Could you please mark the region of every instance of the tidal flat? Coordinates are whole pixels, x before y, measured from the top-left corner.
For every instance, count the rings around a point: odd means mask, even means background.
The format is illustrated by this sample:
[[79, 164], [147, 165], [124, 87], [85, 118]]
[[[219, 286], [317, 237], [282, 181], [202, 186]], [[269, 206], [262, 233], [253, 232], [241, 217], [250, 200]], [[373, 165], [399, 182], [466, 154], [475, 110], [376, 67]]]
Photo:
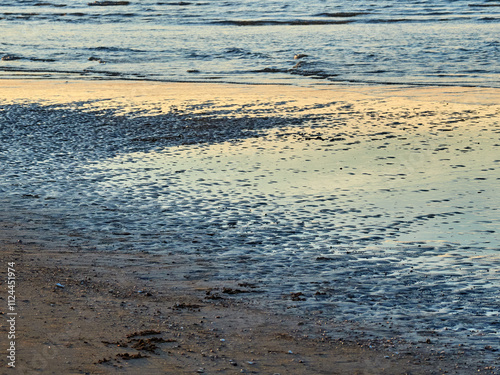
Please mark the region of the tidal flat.
[[236, 85], [87, 81], [3, 81], [0, 99], [2, 179], [0, 183], [4, 243], [16, 243], [16, 233], [22, 234], [21, 243], [40, 247], [38, 256], [43, 257], [43, 248], [94, 255], [97, 263], [107, 257], [143, 256], [153, 260], [144, 279], [153, 290], [161, 284], [169, 258], [182, 258], [183, 274], [174, 280], [204, 288], [206, 302], [217, 303], [221, 298], [290, 317], [321, 322], [323, 339], [362, 342], [367, 348], [391, 339], [390, 356], [399, 355], [402, 349], [433, 351], [431, 369], [465, 374], [471, 369], [497, 374], [500, 302], [497, 297], [500, 280], [498, 193], [500, 153], [499, 94], [498, 89], [321, 85], [309, 88], [280, 85]]

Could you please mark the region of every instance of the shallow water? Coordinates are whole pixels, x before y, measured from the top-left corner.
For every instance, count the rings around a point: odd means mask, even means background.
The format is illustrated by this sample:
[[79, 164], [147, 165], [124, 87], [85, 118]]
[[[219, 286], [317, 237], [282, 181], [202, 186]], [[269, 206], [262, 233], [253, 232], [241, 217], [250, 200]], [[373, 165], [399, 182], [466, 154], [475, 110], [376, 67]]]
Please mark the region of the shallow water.
[[[395, 0], [371, 2], [365, 1], [348, 2], [315, 0], [286, 2], [254, 0], [238, 1], [164, 1], [152, 0], [124, 2], [126, 5], [98, 6], [87, 0], [41, 2], [36, 0], [4, 1], [0, 4], [0, 77], [62, 77], [105, 78], [227, 82], [303, 84], [316, 83], [389, 83], [486, 86], [499, 88], [500, 58], [500, 3], [496, 1], [456, 1], [440, 0], [399, 2]], [[295, 61], [296, 54], [308, 55]]]
[[[262, 292], [256, 302], [299, 313], [322, 311], [323, 319], [349, 320], [367, 335], [395, 335], [417, 342], [431, 338], [452, 349], [461, 343], [474, 350], [498, 345], [500, 273], [498, 203], [498, 125], [495, 107], [485, 113], [469, 110], [430, 113], [417, 107], [375, 111], [372, 120], [364, 107], [341, 102], [330, 104], [336, 116], [295, 118], [295, 123], [277, 118], [251, 119], [245, 119], [198, 120], [173, 114], [149, 117], [117, 116], [111, 109], [85, 113], [75, 109], [31, 105], [2, 107], [1, 160], [4, 166], [0, 190], [3, 206], [9, 208], [17, 220], [30, 219], [25, 225], [54, 232], [74, 246], [94, 249], [190, 254], [197, 269], [189, 277], [252, 282]], [[433, 130], [410, 125], [424, 117], [435, 126]], [[452, 118], [468, 126], [449, 125]], [[362, 122], [367, 128], [355, 127]]]

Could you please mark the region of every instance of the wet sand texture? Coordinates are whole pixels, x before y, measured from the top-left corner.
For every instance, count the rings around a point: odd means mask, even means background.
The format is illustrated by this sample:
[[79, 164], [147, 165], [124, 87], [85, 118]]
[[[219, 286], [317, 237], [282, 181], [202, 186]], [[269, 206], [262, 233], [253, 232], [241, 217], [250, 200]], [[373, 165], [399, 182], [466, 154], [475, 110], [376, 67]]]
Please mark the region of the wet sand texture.
[[[46, 340], [46, 328], [60, 330], [64, 319], [81, 322], [79, 338], [61, 338], [56, 346], [72, 357], [72, 348], [88, 357], [67, 363], [68, 368], [106, 372], [158, 368], [169, 371], [234, 373], [234, 369], [260, 373], [398, 373], [443, 373], [497, 372], [498, 350], [499, 225], [498, 221], [499, 95], [495, 89], [371, 87], [299, 87], [109, 82], [3, 81], [0, 99], [2, 127], [1, 238], [10, 246], [4, 257], [18, 257], [24, 266], [25, 283], [36, 290], [23, 290], [34, 309], [43, 309], [44, 323], [35, 314], [22, 321], [34, 330], [29, 344], [35, 352]], [[238, 342], [229, 348], [226, 339], [210, 327], [231, 331]], [[246, 344], [250, 330], [249, 326], [263, 346]], [[160, 332], [152, 335], [126, 336], [149, 329]], [[295, 349], [276, 349], [275, 344], [293, 343]], [[306, 348], [305, 358], [288, 357]], [[83, 324], [84, 320], [96, 322], [97, 331]], [[242, 355], [254, 350], [254, 361]], [[132, 351], [120, 351], [122, 346], [135, 347]], [[56, 282], [72, 287], [55, 288]], [[40, 272], [27, 277], [29, 269]]]

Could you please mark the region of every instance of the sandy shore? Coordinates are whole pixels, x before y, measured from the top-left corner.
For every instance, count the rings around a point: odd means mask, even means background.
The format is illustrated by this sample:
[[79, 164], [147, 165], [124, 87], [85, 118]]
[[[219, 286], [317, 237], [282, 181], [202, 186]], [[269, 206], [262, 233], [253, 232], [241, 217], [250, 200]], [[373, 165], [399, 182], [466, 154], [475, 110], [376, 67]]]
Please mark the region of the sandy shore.
[[[197, 373], [216, 374], [252, 373], [273, 374], [439, 374], [447, 369], [451, 373], [467, 373], [477, 367], [460, 356], [445, 356], [426, 347], [410, 348], [396, 353], [393, 348], [400, 345], [397, 338], [380, 341], [357, 339], [353, 337], [337, 340], [328, 339], [321, 317], [298, 318], [252, 307], [243, 301], [234, 301], [233, 294], [243, 290], [249, 291], [247, 299], [259, 297], [248, 285], [189, 281], [189, 260], [176, 257], [65, 251], [54, 251], [31, 244], [8, 244], [4, 237], [2, 248], [2, 264], [16, 262], [17, 284], [16, 288], [18, 319], [16, 330], [16, 373], [71, 374], [89, 373], [98, 374], [119, 373], [184, 374]], [[1, 335], [8, 335], [4, 322]]]
[[[498, 373], [497, 295], [490, 292], [499, 284], [496, 203], [499, 90], [472, 88], [324, 87], [254, 86], [168, 83], [1, 80], [0, 102], [6, 123], [2, 140], [18, 142], [0, 155], [6, 164], [1, 192], [0, 230], [3, 315], [7, 318], [7, 262], [16, 262], [16, 373], [136, 373], [385, 374]], [[3, 320], [1, 336], [7, 337], [9, 327]]]

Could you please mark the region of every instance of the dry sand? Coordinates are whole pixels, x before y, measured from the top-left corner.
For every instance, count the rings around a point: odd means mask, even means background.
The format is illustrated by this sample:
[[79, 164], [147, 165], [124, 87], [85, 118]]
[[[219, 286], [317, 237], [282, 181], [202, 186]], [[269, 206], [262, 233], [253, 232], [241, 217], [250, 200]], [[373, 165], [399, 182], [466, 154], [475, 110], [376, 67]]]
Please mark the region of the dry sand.
[[[360, 335], [360, 326], [343, 318], [324, 318], [317, 307], [295, 312], [315, 291], [276, 285], [280, 275], [266, 277], [258, 268], [258, 262], [230, 250], [213, 259], [191, 252], [193, 244], [212, 245], [197, 232], [184, 232], [185, 252], [171, 250], [183, 241], [166, 236], [158, 239], [174, 242], [167, 252], [143, 252], [148, 243], [134, 239], [130, 233], [82, 229], [75, 224], [87, 211], [58, 214], [70, 230], [65, 234], [54, 217], [55, 208], [35, 204], [42, 194], [12, 183], [12, 193], [3, 189], [0, 235], [2, 264], [16, 262], [17, 333], [16, 373], [155, 373], [180, 374], [188, 373], [331, 374], [385, 374], [498, 373], [496, 348], [488, 343], [487, 355], [456, 346], [446, 351], [436, 337], [403, 341], [398, 329], [366, 327], [370, 335]], [[164, 154], [171, 139], [145, 135], [141, 141], [155, 146], [145, 152], [136, 150], [103, 158], [101, 168], [116, 176], [93, 188], [118, 192], [106, 204], [119, 206], [121, 189], [131, 178], [155, 180], [162, 173], [153, 171], [168, 159], [174, 176], [168, 185], [177, 202], [194, 199], [187, 189], [200, 183], [196, 168], [205, 168], [203, 185], [213, 185], [236, 174], [231, 168], [218, 169], [217, 164], [229, 165], [237, 160], [235, 170], [247, 170], [234, 190], [220, 190], [221, 195], [241, 194], [241, 201], [255, 198], [251, 190], [269, 194], [279, 191], [293, 192], [282, 201], [303, 220], [320, 213], [287, 200], [310, 191], [318, 196], [326, 190], [349, 189], [353, 194], [338, 201], [341, 208], [397, 199], [380, 191], [390, 182], [418, 207], [421, 194], [408, 189], [424, 178], [430, 186], [440, 180], [448, 183], [439, 189], [453, 195], [456, 183], [470, 183], [472, 174], [486, 168], [479, 181], [486, 197], [482, 204], [488, 207], [495, 203], [494, 191], [485, 183], [495, 181], [494, 154], [498, 138], [499, 90], [475, 88], [323, 87], [256, 86], [134, 82], [42, 81], [1, 81], [0, 104], [41, 104], [92, 112], [110, 110], [132, 117], [168, 114], [201, 124], [193, 136], [174, 144], [172, 154]], [[216, 127], [230, 120], [262, 118], [264, 123], [270, 116], [281, 121], [253, 129], [252, 137], [238, 141], [229, 138], [200, 145], [196, 138], [208, 123]], [[356, 258], [356, 269], [376, 268], [395, 277], [385, 282], [367, 271], [373, 282], [364, 279], [367, 295], [378, 298], [375, 291], [397, 285], [404, 271], [419, 273], [418, 266], [392, 266], [394, 256], [370, 263], [365, 253]], [[452, 267], [469, 267], [476, 281], [485, 270], [482, 264], [472, 267], [470, 257], [433, 248], [425, 257], [450, 260]], [[297, 265], [315, 259], [317, 264], [308, 277], [314, 280], [316, 271], [325, 273], [333, 259], [322, 250], [297, 260]], [[465, 162], [470, 141], [480, 138], [483, 143], [466, 173], [452, 166]], [[208, 199], [175, 211], [173, 216], [196, 215], [196, 211], [215, 212]], [[345, 297], [340, 274], [336, 288], [316, 290], [317, 295], [330, 294], [339, 304]], [[461, 296], [468, 279], [453, 275], [457, 287], [439, 291]], [[161, 197], [165, 193], [146, 184], [133, 193]], [[43, 202], [55, 202], [64, 209], [67, 199], [50, 191]], [[358, 239], [358, 229], [346, 239], [336, 256], [346, 255], [345, 247]], [[367, 231], [383, 231], [387, 241], [397, 237], [377, 222]], [[219, 242], [230, 241], [237, 224], [230, 222]], [[442, 262], [434, 267], [418, 263], [429, 276], [440, 271]], [[4, 280], [1, 310], [7, 315], [7, 286]], [[342, 154], [341, 159], [320, 164], [326, 154]], [[299, 117], [308, 121], [298, 128], [287, 123]], [[499, 260], [495, 253], [485, 259], [493, 269]], [[291, 254], [276, 254], [276, 265], [285, 262]], [[249, 166], [264, 164], [266, 173], [250, 170]], [[414, 236], [415, 231], [402, 226], [400, 235]], [[372, 314], [353, 304], [353, 308], [359, 316]], [[434, 156], [438, 152], [451, 152], [454, 158]], [[131, 246], [125, 251], [113, 251], [113, 246]], [[6, 339], [8, 327], [3, 321], [1, 335]], [[397, 168], [391, 160], [390, 152], [398, 155]], [[206, 220], [224, 221], [224, 213]], [[497, 223], [493, 220], [486, 225], [495, 232]], [[333, 169], [347, 171], [332, 178]], [[498, 272], [490, 277], [492, 285], [497, 282]], [[380, 233], [365, 238], [380, 241]], [[428, 227], [421, 236], [435, 235]], [[351, 297], [362, 306], [363, 296]], [[335, 124], [324, 124], [324, 119], [335, 119]], [[245, 272], [256, 277], [239, 277]], [[421, 204], [428, 207], [428, 195]], [[400, 147], [403, 139], [410, 147]], [[389, 202], [384, 207], [392, 215]], [[14, 200], [19, 196], [32, 200]], [[282, 246], [291, 246], [284, 238]], [[280, 294], [290, 296], [285, 302]]]

